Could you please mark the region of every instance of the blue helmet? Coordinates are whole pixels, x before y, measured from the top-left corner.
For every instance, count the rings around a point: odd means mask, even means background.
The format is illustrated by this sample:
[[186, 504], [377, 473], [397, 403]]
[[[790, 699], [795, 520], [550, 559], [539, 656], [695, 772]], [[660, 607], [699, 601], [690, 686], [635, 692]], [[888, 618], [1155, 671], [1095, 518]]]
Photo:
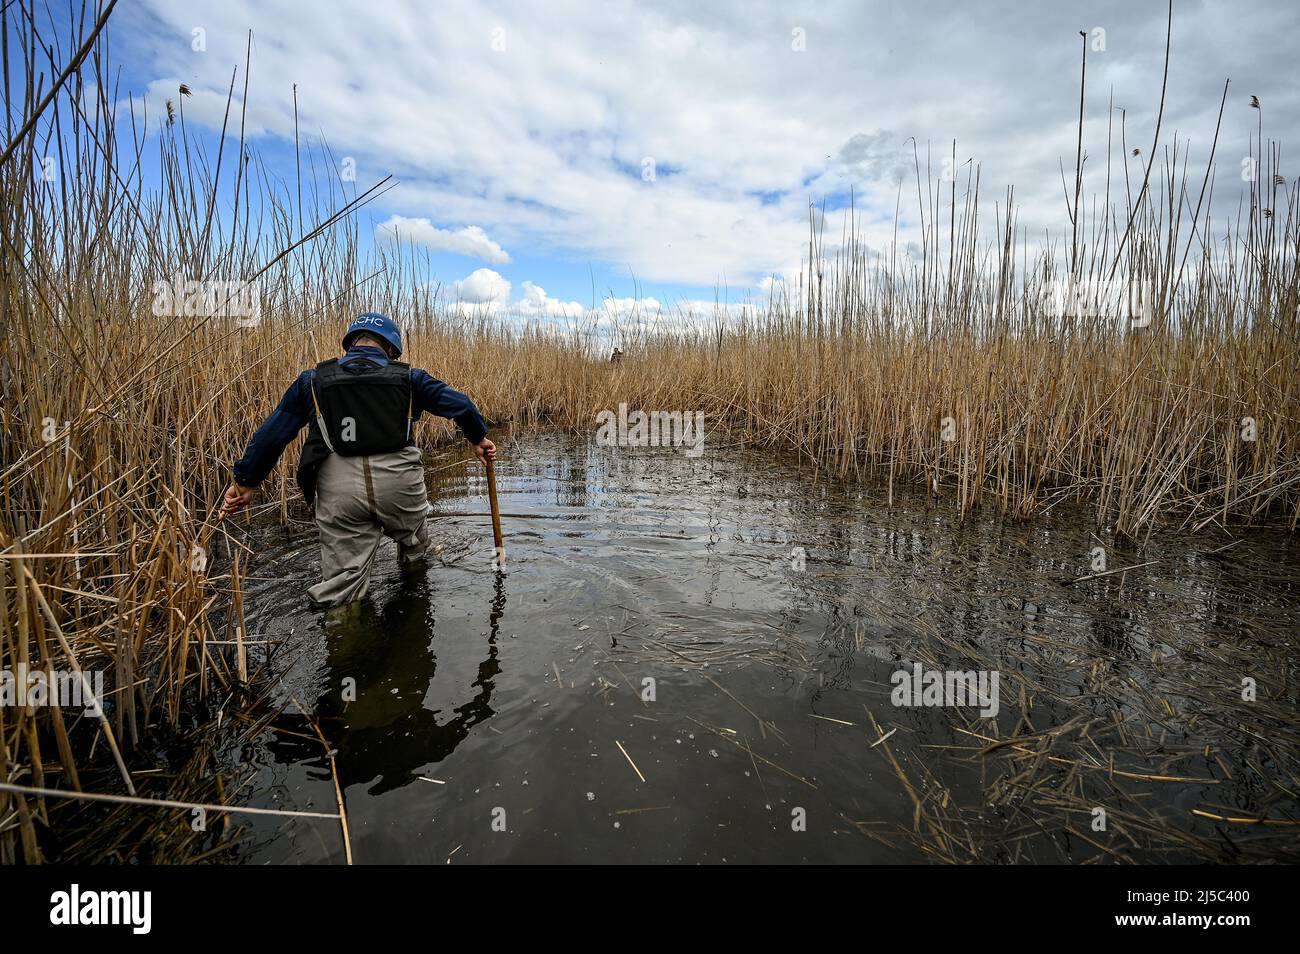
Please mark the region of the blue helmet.
[[391, 317], [373, 312], [369, 312], [357, 316], [348, 327], [342, 342], [344, 350], [348, 349], [353, 338], [362, 332], [374, 335], [388, 342], [396, 351], [399, 357], [402, 351], [402, 341], [400, 329]]

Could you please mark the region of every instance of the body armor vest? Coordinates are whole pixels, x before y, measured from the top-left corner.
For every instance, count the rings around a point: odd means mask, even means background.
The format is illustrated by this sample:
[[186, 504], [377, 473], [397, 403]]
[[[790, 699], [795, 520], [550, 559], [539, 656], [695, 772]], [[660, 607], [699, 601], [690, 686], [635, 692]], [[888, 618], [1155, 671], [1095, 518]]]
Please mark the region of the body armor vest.
[[413, 397], [409, 364], [393, 361], [383, 366], [359, 356], [343, 365], [335, 358], [318, 364], [312, 385], [313, 411], [317, 416], [311, 421], [297, 472], [298, 482], [309, 504], [314, 500], [316, 467], [332, 452], [344, 456], [361, 456], [397, 451], [411, 443], [410, 431]]

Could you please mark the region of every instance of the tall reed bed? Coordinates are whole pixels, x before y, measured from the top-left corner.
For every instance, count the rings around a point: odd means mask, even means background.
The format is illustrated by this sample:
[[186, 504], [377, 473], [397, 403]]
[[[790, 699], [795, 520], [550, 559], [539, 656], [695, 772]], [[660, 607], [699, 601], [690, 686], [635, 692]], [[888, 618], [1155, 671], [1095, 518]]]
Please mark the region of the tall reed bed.
[[[71, 49], [45, 48], [32, 31], [36, 8], [22, 1], [5, 7], [5, 69], [26, 87], [6, 87], [7, 145], [0, 167], [0, 389], [0, 666], [106, 671], [110, 700], [102, 719], [50, 706], [0, 707], [0, 862], [43, 860], [60, 799], [31, 792], [119, 790], [145, 797], [176, 797], [176, 785], [132, 772], [133, 756], [150, 737], [193, 729], [231, 705], [251, 678], [239, 609], [242, 570], [255, 558], [213, 518], [232, 460], [299, 369], [335, 351], [343, 322], [362, 309], [390, 312], [408, 328], [408, 358], [470, 393], [492, 420], [594, 433], [597, 412], [618, 407], [705, 411], [711, 447], [738, 442], [791, 452], [839, 478], [921, 486], [965, 511], [987, 505], [1024, 518], [1069, 497], [1093, 502], [1099, 519], [1131, 537], [1170, 518], [1205, 529], [1272, 519], [1294, 527], [1300, 508], [1295, 182], [1280, 178], [1278, 150], [1259, 144], [1261, 175], [1238, 222], [1215, 225], [1207, 216], [1210, 177], [1188, 186], [1187, 151], [1155, 143], [1134, 163], [1122, 130], [1116, 137], [1124, 172], [1123, 202], [1106, 193], [1091, 218], [1076, 187], [1069, 247], [1046, 247], [1028, 257], [1009, 193], [992, 228], [981, 222], [978, 171], [955, 182], [915, 175], [922, 239], [913, 250], [871, 251], [858, 241], [851, 214], [834, 248], [814, 216], [805, 272], [741, 315], [656, 313], [612, 332], [598, 330], [593, 316], [529, 328], [466, 312], [444, 299], [421, 253], [401, 246], [361, 253], [359, 212], [393, 184], [344, 189], [327, 150], [299, 150], [293, 181], [277, 179], [244, 140], [242, 105], [232, 97], [219, 147], [206, 151], [186, 126], [184, 89], [148, 125], [118, 95], [98, 19], [74, 26]], [[257, 325], [157, 306], [157, 282], [257, 281], [264, 318]], [[1049, 308], [1042, 290], [1063, 279], [1077, 287], [1118, 280], [1148, 287], [1147, 322], [1107, 307]], [[300, 505], [290, 480], [294, 449], [264, 489], [282, 519]], [[453, 438], [449, 426], [422, 424], [422, 442]], [[604, 357], [610, 344], [626, 352], [618, 363]]]

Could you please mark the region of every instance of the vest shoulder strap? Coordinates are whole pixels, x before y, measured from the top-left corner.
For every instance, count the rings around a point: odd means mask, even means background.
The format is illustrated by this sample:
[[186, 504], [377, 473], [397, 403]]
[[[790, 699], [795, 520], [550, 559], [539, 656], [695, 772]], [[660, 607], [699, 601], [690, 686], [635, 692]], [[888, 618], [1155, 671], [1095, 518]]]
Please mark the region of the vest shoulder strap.
[[330, 440], [316, 393], [316, 379], [322, 376], [322, 372], [328, 373], [334, 369], [326, 367], [337, 364], [337, 359], [329, 359], [319, 363], [316, 367], [316, 373], [308, 378], [308, 385], [314, 407], [317, 426], [323, 442], [330, 453], [334, 453], [334, 449]]

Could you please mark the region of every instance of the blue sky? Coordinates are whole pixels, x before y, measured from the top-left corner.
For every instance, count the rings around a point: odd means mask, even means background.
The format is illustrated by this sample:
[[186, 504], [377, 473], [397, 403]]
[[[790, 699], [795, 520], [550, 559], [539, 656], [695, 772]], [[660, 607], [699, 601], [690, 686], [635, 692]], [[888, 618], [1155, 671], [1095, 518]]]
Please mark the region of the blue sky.
[[[1103, 188], [1107, 103], [1123, 109], [1130, 143], [1147, 149], [1158, 103], [1165, 23], [1162, 4], [1107, 2], [1067, 7], [1016, 1], [985, 13], [963, 4], [686, 2], [583, 4], [436, 3], [299, 4], [272, 0], [120, 1], [109, 37], [123, 84], [156, 122], [182, 82], [194, 91], [184, 103], [188, 127], [212, 138], [221, 121], [232, 69], [240, 95], [248, 30], [254, 33], [247, 108], [253, 145], [278, 175], [292, 182], [293, 84], [304, 138], [354, 162], [360, 190], [391, 173], [401, 184], [363, 212], [363, 237], [381, 240], [386, 223], [429, 249], [437, 277], [464, 297], [537, 314], [565, 314], [611, 297], [671, 304], [763, 294], [765, 278], [797, 275], [807, 245], [809, 202], [842, 211], [852, 189], [864, 239], [877, 247], [890, 240], [897, 206], [903, 240], [915, 238], [917, 221], [912, 142], [938, 175], [956, 138], [960, 205], [967, 159], [980, 164], [986, 222], [1013, 183], [1024, 229], [1037, 236], [1067, 231], [1060, 165], [1073, 166], [1081, 29], [1102, 40], [1089, 52], [1085, 193]], [[1191, 137], [1193, 168], [1206, 159], [1224, 79], [1233, 78], [1219, 151], [1218, 198], [1233, 208], [1241, 185], [1236, 171], [1261, 114], [1247, 104], [1257, 94], [1265, 106], [1266, 136], [1294, 139], [1300, 90], [1292, 43], [1300, 28], [1296, 5], [1278, 2], [1243, 13], [1233, 3], [1178, 3], [1164, 137]], [[842, 215], [828, 216], [828, 236], [838, 239]]]

